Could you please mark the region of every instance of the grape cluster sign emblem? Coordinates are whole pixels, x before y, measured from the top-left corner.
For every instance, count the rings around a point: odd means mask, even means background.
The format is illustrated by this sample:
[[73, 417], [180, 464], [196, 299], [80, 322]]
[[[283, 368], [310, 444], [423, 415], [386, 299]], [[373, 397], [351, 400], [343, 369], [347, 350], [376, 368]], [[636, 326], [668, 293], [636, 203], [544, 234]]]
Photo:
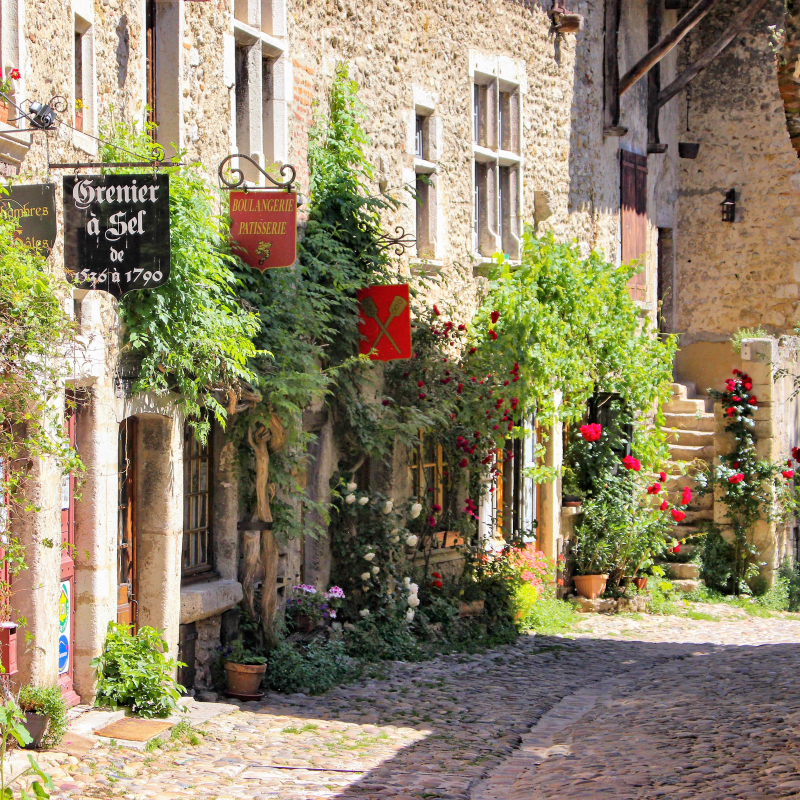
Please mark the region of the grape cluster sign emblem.
[[63, 177], [65, 241], [65, 267], [76, 288], [104, 290], [118, 298], [132, 290], [159, 288], [169, 279], [170, 264], [169, 175], [130, 174], [126, 175], [103, 175], [67, 176]]

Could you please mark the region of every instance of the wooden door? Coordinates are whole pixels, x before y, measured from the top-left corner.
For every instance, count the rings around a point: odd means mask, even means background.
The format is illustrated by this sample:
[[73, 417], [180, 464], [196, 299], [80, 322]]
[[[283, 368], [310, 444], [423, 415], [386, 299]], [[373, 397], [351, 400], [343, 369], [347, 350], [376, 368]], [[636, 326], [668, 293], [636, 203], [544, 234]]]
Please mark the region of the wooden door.
[[117, 621], [131, 626], [135, 629], [137, 616], [136, 609], [136, 565], [135, 482], [135, 446], [136, 418], [128, 418], [120, 425], [118, 445], [118, 606]]
[[[61, 545], [60, 586], [58, 604], [58, 622], [59, 626], [58, 659], [59, 686], [68, 705], [75, 705], [81, 701], [73, 687], [74, 671], [75, 571], [74, 552], [75, 534], [75, 476], [71, 472], [62, 476], [61, 507]], [[74, 411], [68, 409], [65, 427], [69, 438], [70, 446], [75, 447], [76, 417]]]
[[628, 289], [632, 299], [642, 301], [646, 300], [646, 261], [647, 239], [647, 156], [621, 150], [621, 261], [625, 263], [635, 260], [640, 260], [642, 270], [631, 278], [628, 284]]

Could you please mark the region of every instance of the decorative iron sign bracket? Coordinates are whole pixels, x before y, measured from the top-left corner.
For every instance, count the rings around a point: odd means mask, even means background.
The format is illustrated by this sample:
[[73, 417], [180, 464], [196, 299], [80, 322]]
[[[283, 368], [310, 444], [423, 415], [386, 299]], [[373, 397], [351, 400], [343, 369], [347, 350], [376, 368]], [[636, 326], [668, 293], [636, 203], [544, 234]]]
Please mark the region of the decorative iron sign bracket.
[[387, 234], [382, 235], [375, 240], [375, 245], [380, 249], [388, 249], [393, 248], [396, 255], [403, 255], [406, 249], [416, 244], [416, 240], [410, 233], [406, 233], [403, 227], [396, 226], [394, 230], [396, 236], [392, 237]]
[[[238, 167], [228, 166], [233, 159], [243, 159], [247, 161], [271, 183], [273, 187], [291, 192], [296, 176], [295, 167], [289, 164], [284, 164], [280, 169], [281, 176], [290, 176], [285, 180], [281, 181], [277, 180], [267, 172], [253, 159], [246, 155], [237, 153], [227, 156], [220, 164], [218, 170], [218, 176], [224, 187], [231, 190], [241, 188], [247, 191], [253, 189], [257, 190], [270, 187], [251, 187], [245, 186], [245, 176], [243, 170]], [[225, 176], [226, 172], [238, 176], [235, 181], [231, 182]]]

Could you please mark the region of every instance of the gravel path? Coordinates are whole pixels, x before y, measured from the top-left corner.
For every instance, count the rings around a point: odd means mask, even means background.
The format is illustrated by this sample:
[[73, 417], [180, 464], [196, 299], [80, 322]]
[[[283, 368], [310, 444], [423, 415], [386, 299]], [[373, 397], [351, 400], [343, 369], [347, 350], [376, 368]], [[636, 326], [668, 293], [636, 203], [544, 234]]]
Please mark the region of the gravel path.
[[480, 655], [444, 657], [424, 664], [391, 664], [384, 678], [340, 688], [320, 697], [270, 695], [262, 704], [245, 704], [204, 724], [200, 744], [148, 753], [98, 746], [81, 759], [56, 752], [44, 757], [60, 791], [53, 797], [150, 799], [195, 798], [199, 800], [349, 798], [496, 800], [626, 798], [800, 798], [800, 619], [782, 615], [763, 620], [725, 606], [703, 606], [714, 621], [678, 617], [586, 615], [569, 637], [524, 636], [514, 645]]

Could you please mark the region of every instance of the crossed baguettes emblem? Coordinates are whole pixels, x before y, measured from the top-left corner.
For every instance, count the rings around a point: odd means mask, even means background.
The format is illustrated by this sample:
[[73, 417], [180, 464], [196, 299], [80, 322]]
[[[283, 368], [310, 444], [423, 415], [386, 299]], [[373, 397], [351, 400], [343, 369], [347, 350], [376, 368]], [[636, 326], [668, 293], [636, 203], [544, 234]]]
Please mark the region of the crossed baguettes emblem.
[[407, 301], [402, 296], [395, 296], [389, 307], [389, 315], [384, 323], [380, 318], [377, 306], [373, 298], [368, 296], [362, 300], [361, 307], [365, 317], [373, 319], [379, 327], [380, 331], [378, 335], [371, 345], [370, 350], [374, 350], [377, 346], [381, 338], [385, 336], [397, 351], [399, 355], [402, 353], [401, 349], [394, 340], [388, 331], [388, 327], [396, 317], [403, 313], [407, 306]]

